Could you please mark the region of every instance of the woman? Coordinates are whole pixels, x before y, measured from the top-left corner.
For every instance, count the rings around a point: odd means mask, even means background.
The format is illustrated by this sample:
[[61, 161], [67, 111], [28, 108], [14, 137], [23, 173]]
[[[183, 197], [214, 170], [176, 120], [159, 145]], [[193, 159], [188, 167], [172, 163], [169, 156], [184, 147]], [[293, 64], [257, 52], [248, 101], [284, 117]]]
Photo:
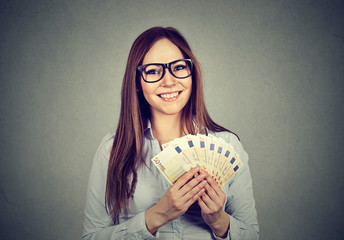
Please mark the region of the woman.
[[[105, 136], [95, 156], [89, 179], [84, 224], [83, 239], [237, 239], [258, 239], [258, 225], [252, 189], [252, 183], [248, 163], [248, 157], [236, 135], [213, 122], [206, 109], [203, 97], [203, 90], [199, 65], [184, 37], [174, 28], [155, 27], [147, 30], [136, 39], [130, 51], [122, 87], [121, 112], [116, 133]], [[244, 167], [221, 189], [208, 173], [198, 167], [192, 169], [181, 177], [171, 186], [152, 164], [151, 159], [162, 150], [160, 145], [185, 135], [198, 133], [211, 134], [224, 139], [233, 145], [244, 163]]]

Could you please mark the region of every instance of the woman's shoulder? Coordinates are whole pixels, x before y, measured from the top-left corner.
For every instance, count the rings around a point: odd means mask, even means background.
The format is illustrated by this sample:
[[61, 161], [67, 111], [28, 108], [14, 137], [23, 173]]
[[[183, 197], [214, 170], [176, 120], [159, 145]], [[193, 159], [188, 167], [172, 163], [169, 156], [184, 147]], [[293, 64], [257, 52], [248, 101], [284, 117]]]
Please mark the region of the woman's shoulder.
[[100, 145], [99, 144], [99, 149], [103, 150], [104, 151], [111, 151], [111, 150], [113, 143], [115, 135], [114, 133], [107, 133], [102, 139]]
[[95, 159], [94, 157], [94, 162], [97, 162], [97, 164], [102, 165], [106, 164], [105, 165], [107, 166], [109, 159], [115, 135], [112, 133], [107, 133], [102, 139], [96, 152]]
[[114, 133], [108, 133], [102, 138], [100, 146], [101, 144], [101, 146], [104, 145], [106, 147], [108, 147], [108, 145], [112, 145], [115, 135]]
[[227, 131], [215, 132], [210, 131], [209, 133], [214, 136], [220, 138], [221, 138], [227, 142], [227, 143], [231, 143], [231, 144], [235, 143], [240, 142], [240, 141], [237, 135], [232, 132]]

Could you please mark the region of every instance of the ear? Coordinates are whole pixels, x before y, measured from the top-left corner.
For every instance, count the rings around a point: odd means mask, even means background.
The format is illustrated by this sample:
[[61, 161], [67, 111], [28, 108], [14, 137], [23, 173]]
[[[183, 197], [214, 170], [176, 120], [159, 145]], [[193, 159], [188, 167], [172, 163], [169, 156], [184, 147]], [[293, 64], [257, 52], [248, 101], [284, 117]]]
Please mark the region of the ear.
[[141, 90], [142, 92], [141, 82], [140, 84], [140, 79], [137, 78], [137, 75], [136, 78], [136, 90], [138, 94]]
[[138, 93], [142, 91], [142, 89], [141, 84], [137, 84], [136, 89], [136, 90]]

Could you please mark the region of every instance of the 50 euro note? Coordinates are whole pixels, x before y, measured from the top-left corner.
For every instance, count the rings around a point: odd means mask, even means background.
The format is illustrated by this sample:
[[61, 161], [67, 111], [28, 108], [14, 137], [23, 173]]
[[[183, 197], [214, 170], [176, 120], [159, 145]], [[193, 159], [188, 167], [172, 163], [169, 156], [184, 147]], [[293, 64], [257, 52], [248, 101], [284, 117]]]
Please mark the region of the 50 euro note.
[[181, 153], [181, 149], [177, 146], [178, 147], [167, 147], [153, 158], [152, 161], [154, 164], [159, 170], [171, 185], [175, 183], [181, 176], [190, 170], [193, 166], [192, 162], [188, 159], [182, 154], [179, 153]]
[[207, 136], [198, 134], [197, 136], [193, 135], [187, 135], [162, 145], [163, 150], [151, 160], [171, 185], [180, 177], [194, 167], [199, 166], [209, 174], [219, 185], [221, 187], [233, 177], [238, 170], [242, 168], [243, 164], [239, 156], [235, 151], [232, 145], [222, 139], [211, 135]]

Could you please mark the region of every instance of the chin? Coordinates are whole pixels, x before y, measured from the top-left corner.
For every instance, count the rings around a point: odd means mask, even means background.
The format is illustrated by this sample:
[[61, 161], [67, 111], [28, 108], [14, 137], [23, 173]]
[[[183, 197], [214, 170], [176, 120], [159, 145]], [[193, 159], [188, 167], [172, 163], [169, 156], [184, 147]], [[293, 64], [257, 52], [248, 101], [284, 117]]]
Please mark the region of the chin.
[[173, 115], [177, 115], [182, 113], [182, 109], [184, 108], [175, 108], [171, 109], [162, 109], [158, 110], [159, 113], [164, 115], [168, 115], [172, 116]]

